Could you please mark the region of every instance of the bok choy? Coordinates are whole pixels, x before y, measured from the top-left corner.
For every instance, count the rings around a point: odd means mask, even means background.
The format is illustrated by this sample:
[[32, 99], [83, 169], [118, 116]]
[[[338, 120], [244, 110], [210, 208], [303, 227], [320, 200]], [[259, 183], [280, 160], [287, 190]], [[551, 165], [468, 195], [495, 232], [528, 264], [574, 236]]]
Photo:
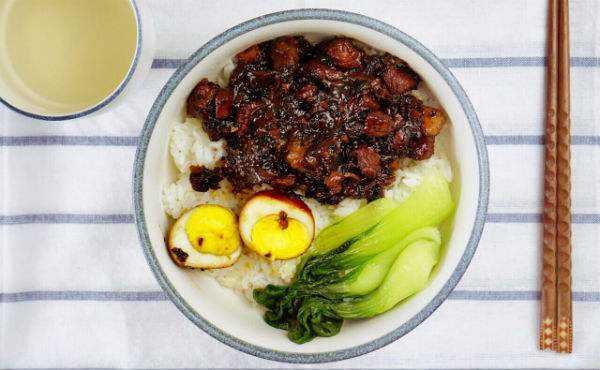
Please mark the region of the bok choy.
[[396, 258], [380, 286], [374, 291], [362, 297], [348, 301], [343, 301], [334, 306], [334, 310], [340, 317], [350, 319], [371, 317], [382, 313], [394, 307], [397, 303], [419, 291], [427, 285], [431, 271], [438, 260], [440, 244], [434, 241], [426, 240], [418, 240], [410, 245]]
[[429, 242], [439, 245], [441, 244], [441, 236], [439, 231], [433, 227], [428, 227], [413, 232], [396, 245], [377, 255], [355, 270], [340, 282], [328, 286], [324, 288], [324, 292], [339, 294], [345, 296], [358, 296], [367, 294], [374, 290], [380, 286], [398, 255], [409, 245], [417, 241]]
[[[322, 242], [299, 267], [294, 281], [288, 286], [271, 285], [254, 291], [254, 297], [257, 302], [267, 308], [264, 318], [269, 325], [288, 331], [288, 338], [297, 343], [304, 343], [318, 336], [331, 336], [339, 333], [344, 319], [365, 318], [380, 314], [392, 308], [399, 302], [422, 289], [428, 283], [430, 273], [437, 262], [441, 243], [441, 236], [436, 227], [449, 216], [454, 208], [448, 184], [442, 175], [433, 168], [423, 176], [421, 182], [410, 196], [400, 204], [381, 201], [365, 211], [367, 205], [345, 219], [323, 230]], [[373, 213], [383, 216], [374, 218]]]
[[371, 202], [344, 218], [330, 225], [319, 233], [316, 238], [312, 248], [308, 250], [311, 255], [318, 255], [326, 253], [336, 248], [345, 242], [366, 231], [381, 221], [385, 216], [398, 207], [398, 202], [388, 198], [381, 198]]

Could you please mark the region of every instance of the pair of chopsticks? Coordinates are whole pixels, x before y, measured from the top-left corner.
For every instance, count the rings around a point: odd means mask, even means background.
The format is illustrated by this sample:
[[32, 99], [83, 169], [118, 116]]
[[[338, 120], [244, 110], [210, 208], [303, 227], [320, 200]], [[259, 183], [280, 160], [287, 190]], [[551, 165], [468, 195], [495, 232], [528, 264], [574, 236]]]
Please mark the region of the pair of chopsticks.
[[541, 301], [541, 317], [539, 339], [540, 349], [568, 353], [572, 352], [572, 305], [571, 270], [570, 149], [570, 76], [569, 27], [568, 0], [549, 0], [546, 94], [545, 159], [544, 176], [543, 241]]

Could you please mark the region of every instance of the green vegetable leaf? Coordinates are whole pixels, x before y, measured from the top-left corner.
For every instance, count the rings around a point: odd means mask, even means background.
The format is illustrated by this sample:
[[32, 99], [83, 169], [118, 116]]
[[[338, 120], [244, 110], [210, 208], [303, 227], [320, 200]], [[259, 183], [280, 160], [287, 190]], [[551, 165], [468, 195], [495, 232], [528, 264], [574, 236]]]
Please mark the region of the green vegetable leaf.
[[[318, 336], [331, 336], [338, 333], [345, 318], [367, 318], [387, 311], [404, 299], [425, 287], [432, 269], [437, 262], [441, 241], [440, 233], [435, 227], [450, 215], [454, 207], [447, 182], [438, 170], [433, 169], [422, 178], [421, 183], [406, 200], [377, 220], [366, 221], [365, 217], [375, 211], [375, 207], [348, 221], [342, 220], [330, 229], [342, 234], [337, 236], [332, 230], [323, 238], [319, 248], [315, 249], [299, 266], [295, 280], [288, 286], [269, 285], [254, 291], [254, 299], [267, 309], [263, 319], [271, 326], [288, 331], [288, 338], [297, 343], [304, 343]], [[392, 203], [380, 201], [378, 215]], [[367, 222], [368, 226], [357, 226], [359, 220]]]
[[424, 240], [418, 240], [407, 247], [398, 257], [393, 264], [381, 285], [373, 292], [362, 297], [339, 303], [335, 308], [335, 312], [341, 317], [354, 319], [371, 317], [387, 311], [404, 299], [423, 289], [428, 283], [430, 274], [438, 259], [440, 244], [432, 241]]
[[398, 255], [410, 244], [419, 240], [428, 240], [441, 245], [441, 236], [439, 231], [433, 227], [416, 230], [394, 246], [370, 259], [339, 282], [328, 286], [324, 289], [328, 292], [335, 293], [346, 297], [351, 296], [360, 296], [369, 293], [380, 286]]
[[302, 269], [306, 263], [311, 257], [326, 254], [365, 232], [373, 227], [398, 206], [397, 202], [388, 198], [380, 198], [371, 202], [349, 215], [328, 226], [318, 234], [309, 250], [304, 254], [298, 266], [298, 270]]
[[312, 297], [303, 301], [298, 310], [297, 316], [297, 320], [289, 331], [287, 336], [294, 342], [300, 344], [311, 340], [317, 336], [327, 337], [335, 335], [339, 332], [343, 323], [343, 319], [336, 314], [332, 307], [333, 305], [331, 301], [320, 297]]
[[397, 202], [388, 198], [381, 198], [371, 202], [344, 218], [330, 225], [321, 231], [316, 238], [312, 247], [309, 251], [309, 255], [317, 255], [326, 253], [336, 248], [352, 238], [361, 234], [380, 222], [381, 220], [398, 206]]
[[331, 267], [341, 268], [348, 266], [360, 265], [375, 255], [389, 248], [413, 231], [424, 227], [437, 226], [451, 214], [454, 208], [449, 186], [443, 175], [436, 169], [432, 169], [423, 176], [421, 182], [409, 197], [390, 213], [377, 225], [355, 240], [349, 248], [330, 262]]

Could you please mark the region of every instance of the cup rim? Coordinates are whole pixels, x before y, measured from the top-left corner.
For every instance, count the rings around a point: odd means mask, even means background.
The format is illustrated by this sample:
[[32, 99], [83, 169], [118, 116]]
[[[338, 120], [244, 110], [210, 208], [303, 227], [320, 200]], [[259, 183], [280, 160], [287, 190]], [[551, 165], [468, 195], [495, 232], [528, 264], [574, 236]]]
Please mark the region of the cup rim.
[[[202, 330], [221, 342], [244, 353], [268, 360], [291, 363], [322, 363], [343, 360], [359, 356], [376, 350], [389, 344], [411, 331], [432, 314], [448, 296], [458, 283], [469, 265], [476, 250], [484, 227], [489, 197], [489, 168], [487, 151], [481, 126], [471, 102], [457, 80], [447, 67], [428, 49], [409, 35], [388, 24], [370, 17], [355, 13], [331, 9], [314, 9], [307, 8], [282, 11], [268, 14], [243, 22], [229, 29], [210, 40], [191, 55], [187, 61], [179, 67], [163, 87], [150, 110], [142, 130], [134, 161], [133, 190], [134, 219], [145, 258], [162, 289], [166, 292], [169, 298], [186, 317]], [[276, 350], [259, 346], [239, 339], [223, 331], [205, 319], [182, 298], [162, 269], [153, 249], [146, 225], [143, 204], [143, 185], [144, 167], [148, 145], [158, 118], [171, 94], [190, 71], [209, 54], [222, 45], [248, 32], [269, 25], [296, 20], [317, 20], [340, 21], [365, 27], [397, 40], [425, 59], [442, 77], [456, 96], [467, 118], [476, 146], [479, 176], [479, 185], [476, 215], [467, 245], [451, 276], [431, 301], [408, 321], [380, 337], [367, 343], [335, 351], [311, 353], [299, 353]]]
[[95, 112], [105, 107], [121, 95], [131, 80], [137, 68], [141, 53], [142, 44], [143, 40], [142, 23], [141, 17], [137, 3], [137, 0], [129, 0], [132, 7], [136, 23], [137, 34], [136, 49], [132, 62], [127, 73], [118, 86], [106, 97], [99, 102], [92, 106], [73, 113], [58, 115], [46, 115], [30, 112], [17, 107], [10, 103], [0, 96], [0, 102], [10, 109], [25, 116], [47, 122], [64, 121], [80, 118]]

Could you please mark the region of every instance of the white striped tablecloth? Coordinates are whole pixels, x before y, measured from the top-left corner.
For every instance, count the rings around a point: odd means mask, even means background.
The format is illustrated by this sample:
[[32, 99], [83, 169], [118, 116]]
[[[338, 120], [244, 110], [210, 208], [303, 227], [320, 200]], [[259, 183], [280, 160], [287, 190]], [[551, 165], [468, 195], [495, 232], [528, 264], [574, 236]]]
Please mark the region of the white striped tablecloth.
[[235, 351], [208, 336], [187, 320], [161, 292], [143, 258], [133, 223], [131, 200], [131, 172], [137, 137], [153, 100], [176, 66], [211, 37], [240, 22], [273, 11], [304, 7], [339, 8], [379, 18], [415, 37], [442, 58], [463, 85], [478, 113], [485, 134], [490, 161], [491, 185], [489, 213], [478, 251], [465, 276], [447, 301], [426, 321], [402, 339], [374, 353], [346, 361], [307, 367], [368, 369], [531, 368], [600, 368], [600, 0], [571, 0], [573, 221], [574, 353], [568, 356], [537, 351], [537, 340], [543, 119], [546, 5], [544, 0], [368, 1], [163, 1], [155, 0], [148, 3], [153, 10], [157, 35], [157, 55], [151, 72], [143, 87], [118, 108], [102, 114], [64, 123], [45, 123], [31, 120], [0, 107], [0, 369], [82, 368], [195, 368], [302, 368], [306, 366], [269, 362]]

